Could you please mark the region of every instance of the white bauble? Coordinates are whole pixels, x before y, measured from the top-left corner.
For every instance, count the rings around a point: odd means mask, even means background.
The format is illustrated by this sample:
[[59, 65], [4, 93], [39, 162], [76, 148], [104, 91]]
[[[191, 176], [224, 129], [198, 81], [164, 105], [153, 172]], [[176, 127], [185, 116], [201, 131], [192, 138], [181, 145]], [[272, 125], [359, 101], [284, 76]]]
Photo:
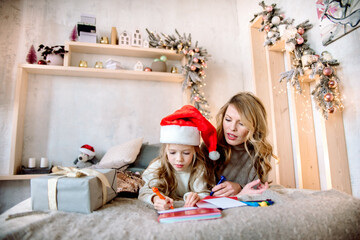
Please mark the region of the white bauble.
[[268, 39], [269, 38], [272, 38], [274, 36], [275, 32], [271, 31], [270, 30], [267, 34]]
[[289, 42], [285, 44], [285, 47], [286, 51], [292, 52], [292, 50], [293, 52], [295, 48], [295, 44], [293, 42]]
[[278, 25], [279, 25], [281, 20], [280, 21], [280, 17], [276, 16], [274, 16], [271, 21], [273, 23], [271, 24]]

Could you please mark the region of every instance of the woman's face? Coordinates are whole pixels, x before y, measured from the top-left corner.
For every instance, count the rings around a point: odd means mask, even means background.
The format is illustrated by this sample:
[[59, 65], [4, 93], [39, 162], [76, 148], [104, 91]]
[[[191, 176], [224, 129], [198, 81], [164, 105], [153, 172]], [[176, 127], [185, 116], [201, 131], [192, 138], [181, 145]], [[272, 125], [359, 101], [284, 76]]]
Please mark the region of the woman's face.
[[230, 145], [232, 146], [236, 146], [245, 142], [246, 138], [246, 136], [248, 133], [248, 129], [244, 126], [242, 122], [239, 114], [236, 108], [231, 104], [230, 104], [227, 109], [224, 116], [223, 123], [223, 128], [226, 142]]
[[168, 160], [175, 170], [179, 171], [183, 171], [187, 170], [190, 164], [192, 163], [194, 154], [196, 149], [192, 146], [188, 145], [172, 144], [168, 144], [167, 149], [166, 147], [166, 152]]

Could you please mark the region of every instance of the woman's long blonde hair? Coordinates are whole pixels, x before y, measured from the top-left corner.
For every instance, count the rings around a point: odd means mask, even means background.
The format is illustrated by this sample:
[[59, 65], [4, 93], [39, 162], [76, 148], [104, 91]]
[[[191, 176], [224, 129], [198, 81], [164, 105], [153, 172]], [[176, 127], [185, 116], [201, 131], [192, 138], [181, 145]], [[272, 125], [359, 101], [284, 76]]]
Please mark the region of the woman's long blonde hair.
[[268, 133], [267, 122], [266, 120], [267, 116], [265, 108], [259, 98], [248, 92], [241, 92], [232, 97], [220, 110], [216, 117], [217, 125], [218, 144], [224, 151], [225, 156], [219, 164], [225, 165], [230, 161], [231, 153], [231, 146], [227, 144], [224, 134], [223, 125], [224, 116], [230, 104], [236, 108], [240, 116], [242, 122], [248, 131], [244, 145], [247, 152], [251, 157], [252, 159], [259, 178], [263, 183], [267, 181], [267, 176], [271, 169], [270, 159], [273, 154], [271, 145], [266, 138]]
[[[160, 166], [154, 173], [155, 177], [149, 181], [148, 185], [150, 188], [157, 187], [161, 192], [170, 197], [176, 200], [182, 199], [181, 196], [176, 196], [176, 190], [178, 184], [175, 175], [175, 170], [169, 162], [167, 156], [166, 151], [169, 144], [162, 144], [160, 151], [159, 157], [152, 160], [150, 164], [155, 161], [160, 160]], [[191, 168], [190, 178], [189, 180], [188, 187], [191, 192], [194, 192], [193, 186], [196, 179], [201, 177], [205, 177], [206, 182], [207, 181], [207, 177], [211, 175], [208, 173], [204, 173], [204, 171], [208, 171], [205, 165], [205, 158], [202, 152], [198, 146], [194, 146], [195, 151], [194, 156], [192, 163], [189, 167]], [[212, 186], [208, 186], [209, 190]]]

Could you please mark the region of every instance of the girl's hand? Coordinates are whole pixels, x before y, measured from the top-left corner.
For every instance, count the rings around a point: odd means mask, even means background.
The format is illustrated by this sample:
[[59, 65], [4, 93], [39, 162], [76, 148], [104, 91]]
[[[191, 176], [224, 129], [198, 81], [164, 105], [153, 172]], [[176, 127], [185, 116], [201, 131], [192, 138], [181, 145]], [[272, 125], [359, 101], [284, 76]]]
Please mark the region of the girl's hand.
[[[259, 179], [258, 179], [251, 182], [244, 186], [244, 187], [241, 191], [237, 196], [238, 197], [242, 195], [249, 194], [254, 195], [258, 194], [262, 194], [265, 190], [269, 188], [268, 183], [269, 182], [265, 182], [265, 184], [262, 184]], [[257, 188], [253, 188], [257, 185], [258, 185]]]
[[187, 195], [184, 207], [194, 207], [196, 203], [200, 200], [200, 198], [198, 194], [194, 192], [191, 192]]
[[212, 190], [214, 192], [213, 196], [232, 196], [238, 194], [241, 190], [241, 186], [237, 183], [229, 181], [226, 181], [222, 183], [213, 187]]
[[161, 199], [157, 196], [156, 196], [153, 198], [154, 208], [159, 211], [163, 210], [167, 210], [170, 209], [171, 206], [173, 206], [173, 199], [169, 198], [170, 197], [165, 196], [165, 199]]

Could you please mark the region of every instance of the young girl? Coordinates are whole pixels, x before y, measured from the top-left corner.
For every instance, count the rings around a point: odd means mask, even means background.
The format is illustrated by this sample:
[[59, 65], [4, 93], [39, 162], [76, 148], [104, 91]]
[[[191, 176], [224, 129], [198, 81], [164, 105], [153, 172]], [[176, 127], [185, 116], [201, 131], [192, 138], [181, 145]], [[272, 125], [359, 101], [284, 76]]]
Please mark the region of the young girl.
[[[161, 123], [160, 142], [163, 144], [161, 148], [159, 157], [153, 160], [143, 174], [142, 177], [145, 182], [144, 186], [140, 190], [138, 198], [150, 204], [153, 204], [155, 209], [160, 210], [166, 210], [173, 206], [173, 200], [179, 200], [183, 199], [185, 202], [185, 207], [195, 206], [196, 203], [204, 197], [209, 195], [210, 191], [210, 186], [208, 186], [206, 177], [211, 175], [206, 172], [205, 159], [199, 147], [200, 143], [200, 135], [210, 151], [209, 157], [214, 160], [219, 158], [219, 153], [216, 152], [217, 139], [216, 136], [216, 130], [201, 114], [196, 108], [190, 105], [186, 105], [174, 113], [162, 119]], [[160, 193], [165, 199], [162, 199], [152, 191], [153, 186], [158, 188]]]
[[[207, 166], [209, 170], [215, 174], [218, 179], [223, 174], [228, 181], [218, 185], [213, 188], [214, 196], [227, 196], [241, 194], [246, 194], [261, 193], [268, 188], [267, 178], [270, 170], [271, 170], [270, 159], [273, 155], [272, 151], [272, 147], [266, 139], [268, 133], [267, 131], [266, 112], [264, 107], [260, 100], [252, 94], [247, 92], [242, 92], [232, 97], [222, 108], [217, 115], [217, 125], [218, 147], [220, 154], [220, 159], [217, 161], [207, 161]], [[203, 153], [207, 153], [207, 148], [202, 146]]]

